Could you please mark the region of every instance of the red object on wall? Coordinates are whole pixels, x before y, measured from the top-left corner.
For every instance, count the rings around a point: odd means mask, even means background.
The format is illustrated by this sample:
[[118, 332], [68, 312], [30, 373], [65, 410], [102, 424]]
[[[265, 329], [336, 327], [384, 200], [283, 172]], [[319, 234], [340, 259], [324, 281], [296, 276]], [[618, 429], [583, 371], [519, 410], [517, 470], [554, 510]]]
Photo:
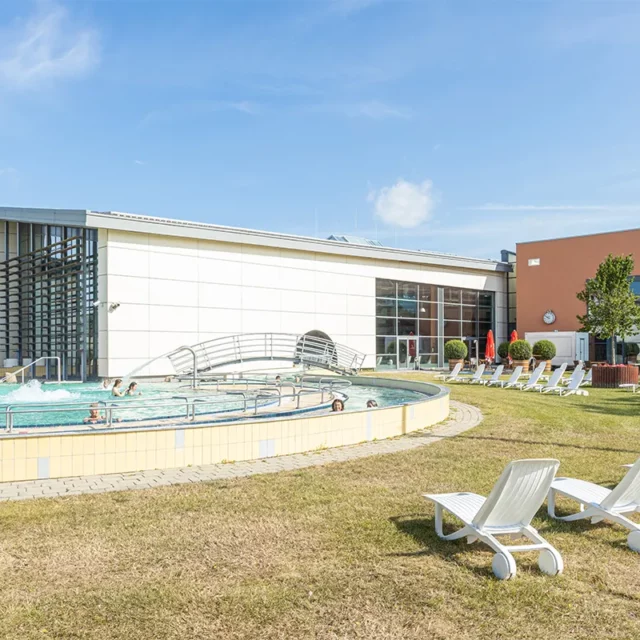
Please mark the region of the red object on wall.
[[638, 384], [639, 375], [638, 374], [638, 367], [634, 366], [620, 365], [609, 366], [605, 365], [593, 366], [592, 383], [592, 387], [603, 388], [618, 388], [620, 384]]

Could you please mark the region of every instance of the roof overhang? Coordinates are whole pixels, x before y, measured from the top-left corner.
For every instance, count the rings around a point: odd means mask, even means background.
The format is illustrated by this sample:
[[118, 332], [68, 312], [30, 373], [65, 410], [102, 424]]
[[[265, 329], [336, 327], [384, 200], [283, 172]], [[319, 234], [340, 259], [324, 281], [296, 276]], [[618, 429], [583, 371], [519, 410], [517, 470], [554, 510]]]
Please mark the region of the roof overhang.
[[92, 228], [209, 240], [228, 243], [260, 246], [370, 259], [391, 261], [488, 272], [508, 272], [512, 270], [511, 265], [503, 262], [432, 252], [352, 244], [309, 237], [201, 223], [116, 212], [97, 212], [84, 210], [25, 209], [0, 207], [0, 219], [72, 226], [84, 226]]

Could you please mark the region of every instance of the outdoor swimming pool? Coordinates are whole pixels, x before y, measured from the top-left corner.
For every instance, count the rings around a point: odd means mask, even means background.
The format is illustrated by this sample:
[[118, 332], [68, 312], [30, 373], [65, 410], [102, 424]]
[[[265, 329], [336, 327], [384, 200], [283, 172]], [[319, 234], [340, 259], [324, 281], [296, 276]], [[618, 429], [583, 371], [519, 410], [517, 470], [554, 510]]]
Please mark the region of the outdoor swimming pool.
[[[89, 416], [90, 404], [97, 403], [97, 410], [102, 417], [108, 409], [113, 413], [113, 423], [131, 424], [139, 421], [185, 417], [190, 411], [197, 416], [211, 416], [213, 420], [229, 419], [230, 415], [249, 417], [257, 405], [263, 418], [269, 407], [279, 405], [279, 396], [264, 397], [276, 392], [276, 387], [265, 388], [265, 380], [247, 381], [246, 390], [239, 381], [232, 386], [203, 385], [197, 391], [182, 383], [139, 383], [138, 390], [142, 395], [124, 398], [112, 397], [110, 389], [103, 389], [99, 383], [75, 384], [42, 384], [34, 380], [24, 385], [0, 385], [0, 428], [7, 428], [7, 408], [11, 411], [11, 419], [13, 428], [80, 425]], [[336, 397], [346, 396], [345, 411], [364, 410], [368, 400], [374, 399], [381, 408], [421, 401], [427, 394], [410, 390], [358, 385], [341, 388], [340, 379], [336, 379]], [[333, 399], [328, 392], [322, 399], [318, 393], [316, 405], [297, 410], [293, 402], [289, 415], [312, 410], [328, 410], [326, 405]], [[294, 389], [285, 382], [282, 391], [283, 395], [291, 394]], [[319, 388], [318, 384], [312, 384], [310, 388]]]

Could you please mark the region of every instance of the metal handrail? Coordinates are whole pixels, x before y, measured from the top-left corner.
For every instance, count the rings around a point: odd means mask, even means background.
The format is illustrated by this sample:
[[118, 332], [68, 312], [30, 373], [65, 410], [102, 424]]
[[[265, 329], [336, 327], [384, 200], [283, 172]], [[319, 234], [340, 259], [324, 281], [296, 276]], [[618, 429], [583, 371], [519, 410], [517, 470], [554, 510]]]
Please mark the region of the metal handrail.
[[25, 370], [35, 366], [39, 362], [49, 360], [55, 360], [57, 363], [57, 382], [60, 383], [62, 382], [61, 375], [61, 358], [57, 356], [44, 356], [38, 358], [34, 361], [29, 364], [24, 366], [16, 371], [8, 374], [0, 380], [0, 384], [1, 383], [5, 382], [8, 377], [12, 375], [16, 376], [21, 373], [22, 383], [24, 385], [25, 378], [24, 374]]
[[[178, 407], [177, 401], [185, 401], [185, 418], [195, 420], [196, 412], [195, 404], [218, 404], [223, 401], [223, 397], [217, 396], [206, 396], [202, 398], [191, 398], [187, 396], [173, 396], [169, 398], [149, 398], [142, 404], [132, 400], [121, 399], [117, 402], [109, 402], [104, 400], [80, 401], [64, 403], [56, 403], [55, 408], [42, 403], [33, 403], [28, 406], [11, 404], [5, 406], [5, 430], [10, 433], [14, 427], [14, 416], [25, 414], [43, 414], [88, 411], [94, 409], [96, 404], [105, 410], [105, 426], [113, 426], [113, 418], [114, 412], [125, 410], [167, 407]], [[321, 389], [307, 389], [301, 388], [291, 394], [282, 394], [282, 390], [277, 387], [268, 388], [269, 394], [259, 394], [260, 389], [255, 399], [254, 414], [258, 411], [259, 400], [272, 399], [277, 399], [280, 407], [283, 398], [298, 398], [297, 409], [301, 404], [298, 396], [321, 392], [321, 403], [324, 402], [325, 392], [330, 391], [325, 388]], [[248, 412], [248, 403], [247, 392], [237, 391], [224, 394], [241, 396], [243, 405], [243, 414]], [[151, 420], [160, 418], [142, 417], [138, 420]]]

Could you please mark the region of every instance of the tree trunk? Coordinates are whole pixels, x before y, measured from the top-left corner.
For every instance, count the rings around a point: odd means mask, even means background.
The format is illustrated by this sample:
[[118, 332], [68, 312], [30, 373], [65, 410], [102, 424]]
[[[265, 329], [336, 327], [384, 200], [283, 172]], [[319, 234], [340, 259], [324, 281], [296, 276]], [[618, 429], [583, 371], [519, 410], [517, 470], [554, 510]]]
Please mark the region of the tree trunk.
[[617, 349], [616, 338], [614, 334], [611, 338], [612, 352], [612, 364], [615, 365], [616, 363], [616, 353]]

